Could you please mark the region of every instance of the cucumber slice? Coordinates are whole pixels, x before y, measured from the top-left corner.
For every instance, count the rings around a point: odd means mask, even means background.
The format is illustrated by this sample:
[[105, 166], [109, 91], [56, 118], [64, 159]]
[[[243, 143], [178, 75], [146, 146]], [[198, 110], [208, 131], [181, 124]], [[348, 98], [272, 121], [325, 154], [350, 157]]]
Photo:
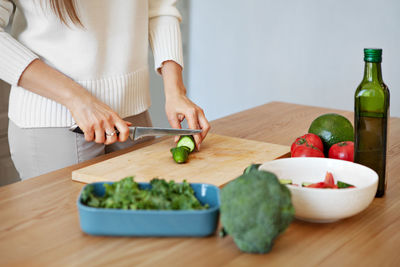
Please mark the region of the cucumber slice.
[[304, 182], [300, 185], [302, 185], [302, 187], [306, 187], [314, 183], [308, 182]]
[[185, 146], [181, 146], [181, 147], [170, 148], [172, 149], [170, 150], [172, 154], [174, 161], [178, 163], [184, 163], [187, 161], [189, 154], [190, 150], [189, 148]]
[[189, 148], [191, 150], [188, 152], [192, 152], [194, 150], [195, 146], [195, 142], [193, 136], [185, 135], [180, 138], [176, 146], [177, 147], [182, 147], [184, 146]]
[[337, 180], [337, 185], [339, 189], [342, 188], [344, 188], [355, 187], [355, 186], [344, 182], [338, 181]]
[[285, 184], [289, 185], [292, 184], [292, 180], [290, 179], [279, 179], [279, 180], [281, 184]]

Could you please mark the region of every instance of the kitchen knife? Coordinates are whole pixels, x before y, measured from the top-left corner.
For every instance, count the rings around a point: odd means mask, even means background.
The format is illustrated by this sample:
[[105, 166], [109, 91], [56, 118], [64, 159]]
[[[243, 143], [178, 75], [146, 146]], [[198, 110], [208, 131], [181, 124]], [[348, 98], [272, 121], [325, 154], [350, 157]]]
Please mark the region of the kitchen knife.
[[[163, 128], [158, 127], [128, 127], [130, 132], [131, 136], [135, 140], [142, 137], [149, 136], [154, 136], [175, 135], [188, 135], [197, 134], [202, 132], [202, 130], [186, 129]], [[79, 126], [75, 124], [69, 128], [70, 131], [81, 134], [85, 134], [84, 133], [80, 128]], [[118, 130], [116, 130], [116, 134], [118, 135], [119, 134]]]

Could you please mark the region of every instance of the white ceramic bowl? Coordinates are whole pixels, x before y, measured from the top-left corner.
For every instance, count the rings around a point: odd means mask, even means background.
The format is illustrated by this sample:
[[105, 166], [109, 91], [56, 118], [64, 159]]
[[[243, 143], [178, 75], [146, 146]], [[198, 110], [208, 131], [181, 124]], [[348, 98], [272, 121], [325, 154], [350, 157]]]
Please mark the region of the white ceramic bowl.
[[[295, 210], [295, 217], [301, 220], [312, 222], [326, 223], [335, 221], [352, 216], [362, 211], [368, 207], [374, 198], [377, 189], [378, 179], [377, 173], [371, 169], [362, 165], [346, 161], [326, 158], [315, 158], [300, 157], [294, 158], [280, 159], [264, 163], [260, 166], [260, 170], [265, 170], [275, 173], [279, 179], [289, 179], [300, 186], [289, 185], [288, 187], [292, 194], [292, 200]], [[323, 189], [307, 188], [301, 187], [302, 182], [320, 182], [324, 180], [327, 171], [332, 173], [336, 184], [337, 180], [354, 185], [357, 188], [339, 189]]]

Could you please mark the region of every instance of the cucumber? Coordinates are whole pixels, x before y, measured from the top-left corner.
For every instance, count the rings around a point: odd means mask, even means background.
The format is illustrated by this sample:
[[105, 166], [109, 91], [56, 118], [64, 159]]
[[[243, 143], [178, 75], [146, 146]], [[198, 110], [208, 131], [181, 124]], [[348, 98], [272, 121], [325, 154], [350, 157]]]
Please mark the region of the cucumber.
[[292, 184], [292, 180], [290, 179], [279, 179], [280, 183], [283, 184], [289, 185]]
[[189, 152], [190, 154], [190, 150], [189, 148], [185, 146], [181, 146], [181, 147], [170, 148], [172, 149], [170, 150], [172, 154], [174, 161], [178, 163], [184, 163], [188, 160]]
[[178, 163], [184, 163], [188, 160], [189, 154], [189, 153], [193, 151], [195, 147], [195, 142], [193, 136], [185, 135], [180, 138], [175, 148], [171, 148], [171, 152], [174, 160]]
[[252, 164], [247, 167], [246, 168], [243, 173], [243, 174], [247, 174], [252, 171], [258, 171], [258, 168], [262, 165], [260, 164]]
[[189, 148], [190, 151], [188, 152], [192, 152], [194, 150], [195, 146], [195, 142], [193, 136], [189, 135], [184, 135], [186, 136], [182, 136], [177, 143], [176, 147], [185, 147]]
[[338, 181], [337, 180], [337, 184], [338, 188], [344, 188], [355, 187], [355, 186], [344, 182]]
[[302, 187], [306, 187], [314, 183], [308, 182], [304, 182], [300, 185], [302, 185]]

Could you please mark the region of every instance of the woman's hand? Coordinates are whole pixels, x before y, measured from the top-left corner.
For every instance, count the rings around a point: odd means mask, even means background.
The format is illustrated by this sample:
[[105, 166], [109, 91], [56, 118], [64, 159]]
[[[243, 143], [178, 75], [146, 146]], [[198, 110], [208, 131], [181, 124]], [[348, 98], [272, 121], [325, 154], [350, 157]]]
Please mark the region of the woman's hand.
[[[105, 104], [89, 94], [83, 96], [75, 99], [66, 105], [67, 106], [76, 122], [85, 134], [85, 140], [89, 142], [94, 141], [97, 143], [111, 144], [118, 141], [123, 142], [127, 140], [129, 136], [129, 127], [131, 123], [121, 119], [118, 114]], [[116, 130], [120, 131], [118, 135], [116, 134]]]
[[[209, 123], [205, 116], [204, 111], [190, 100], [186, 95], [186, 90], [183, 84], [182, 77], [182, 67], [173, 61], [165, 61], [161, 70], [161, 72], [163, 77], [166, 100], [165, 108], [167, 117], [170, 124], [173, 128], [181, 128], [181, 122], [186, 118], [189, 128], [194, 129], [203, 129], [202, 133], [194, 135], [196, 146], [199, 151], [200, 145], [206, 136], [210, 128]], [[177, 142], [179, 138], [176, 136], [175, 141]]]
[[[131, 123], [122, 120], [112, 109], [91, 95], [87, 90], [71, 79], [43, 62], [43, 61], [36, 59], [26, 68], [20, 78], [18, 85], [35, 93], [51, 99], [60, 103], [68, 108], [79, 127], [84, 131], [86, 140], [98, 143], [111, 144], [117, 141], [124, 142], [129, 136], [129, 130], [127, 126]], [[115, 133], [115, 128], [120, 132], [118, 137]]]

